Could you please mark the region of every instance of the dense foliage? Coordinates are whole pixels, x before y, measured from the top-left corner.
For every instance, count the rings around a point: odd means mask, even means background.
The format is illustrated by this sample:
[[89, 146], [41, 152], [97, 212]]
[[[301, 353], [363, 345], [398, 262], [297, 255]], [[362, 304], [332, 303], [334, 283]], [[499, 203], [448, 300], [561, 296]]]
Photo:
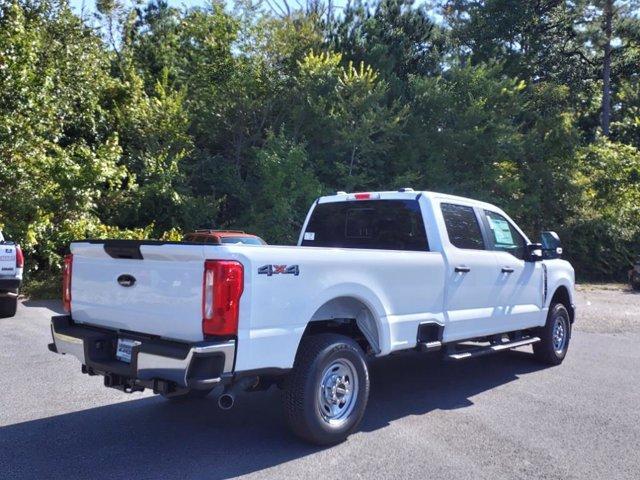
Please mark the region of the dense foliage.
[[[98, 0], [95, 16], [77, 17], [64, 0], [0, 0], [0, 227], [25, 248], [31, 276], [55, 271], [68, 241], [82, 237], [179, 238], [180, 232], [206, 226], [244, 228], [263, 236], [269, 243], [293, 243], [312, 199], [337, 190], [379, 190], [410, 186], [485, 199], [504, 207], [535, 239], [543, 228], [558, 230], [581, 279], [622, 279], [633, 255], [640, 255], [640, 23], [635, 1], [588, 0], [523, 2], [515, 0], [446, 0], [415, 5], [412, 0], [355, 0], [339, 11], [320, 1], [296, 9], [277, 1], [273, 10], [246, 0], [230, 8], [215, 2], [206, 8], [176, 9], [159, 0], [142, 7], [113, 0]], [[610, 79], [610, 120], [603, 131], [603, 77]], [[612, 28], [609, 35], [603, 17], [608, 10]], [[606, 45], [610, 70], [602, 71]]]

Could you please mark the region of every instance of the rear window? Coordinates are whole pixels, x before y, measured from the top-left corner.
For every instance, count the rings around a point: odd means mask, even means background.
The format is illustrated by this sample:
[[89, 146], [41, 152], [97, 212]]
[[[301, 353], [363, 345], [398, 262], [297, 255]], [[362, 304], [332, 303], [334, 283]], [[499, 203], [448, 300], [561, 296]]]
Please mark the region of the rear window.
[[254, 237], [221, 237], [221, 243], [226, 244], [239, 244], [237, 243], [243, 244], [260, 245], [264, 245], [264, 243], [261, 239]]
[[217, 239], [216, 237], [204, 235], [187, 235], [184, 239], [185, 242], [201, 243], [212, 244], [216, 244], [220, 243]]
[[414, 200], [369, 200], [361, 201], [322, 203], [316, 206], [303, 236], [302, 246], [332, 247], [374, 249], [423, 251], [429, 250], [425, 229], [418, 202]]
[[473, 207], [453, 204], [441, 203], [441, 209], [444, 219], [449, 240], [455, 247], [463, 249], [484, 249], [485, 247], [480, 227]]

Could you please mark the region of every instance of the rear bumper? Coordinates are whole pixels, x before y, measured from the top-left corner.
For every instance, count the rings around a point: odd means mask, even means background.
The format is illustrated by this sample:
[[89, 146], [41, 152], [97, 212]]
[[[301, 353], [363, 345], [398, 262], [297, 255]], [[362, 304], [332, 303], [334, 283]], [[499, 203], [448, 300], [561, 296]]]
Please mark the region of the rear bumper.
[[16, 278], [10, 277], [12, 278], [0, 278], [0, 294], [7, 293], [15, 294], [19, 288], [21, 284], [21, 278]]
[[[48, 347], [53, 352], [72, 355], [82, 363], [84, 372], [92, 375], [96, 374], [105, 376], [105, 385], [129, 391], [151, 388], [160, 393], [168, 393], [186, 388], [197, 389], [209, 389], [223, 382], [233, 374], [236, 346], [235, 340], [190, 343], [174, 342], [131, 333], [119, 333], [115, 331], [74, 323], [69, 315], [52, 317], [51, 326], [53, 341]], [[140, 342], [132, 348], [131, 363], [126, 363], [115, 358], [118, 336]]]

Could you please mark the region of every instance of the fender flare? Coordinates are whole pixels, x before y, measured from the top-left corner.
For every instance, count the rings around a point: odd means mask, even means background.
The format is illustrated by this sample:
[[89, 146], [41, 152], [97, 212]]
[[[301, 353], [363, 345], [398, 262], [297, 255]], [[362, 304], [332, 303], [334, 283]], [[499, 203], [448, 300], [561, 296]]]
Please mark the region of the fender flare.
[[379, 356], [391, 352], [389, 326], [384, 320], [387, 314], [384, 301], [369, 288], [357, 283], [340, 283], [332, 286], [322, 291], [309, 302], [309, 308], [305, 311], [304, 317], [308, 325], [316, 312], [326, 304], [339, 298], [351, 298], [361, 303], [368, 309], [372, 316], [378, 333]]

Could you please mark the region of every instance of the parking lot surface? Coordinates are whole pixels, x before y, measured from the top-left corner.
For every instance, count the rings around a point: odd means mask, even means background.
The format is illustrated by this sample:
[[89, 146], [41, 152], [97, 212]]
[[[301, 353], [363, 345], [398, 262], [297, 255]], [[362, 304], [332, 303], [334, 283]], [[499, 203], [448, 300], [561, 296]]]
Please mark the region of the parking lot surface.
[[59, 308], [58, 302], [23, 302], [16, 317], [0, 319], [0, 478], [184, 479], [195, 478], [225, 479], [234, 477], [339, 479], [368, 478], [512, 479], [516, 478], [575, 479], [581, 478], [638, 479], [640, 468], [640, 295], [619, 286], [586, 286], [578, 291], [578, 315], [567, 360], [559, 367], [548, 368], [533, 361], [528, 349], [456, 363], [441, 363], [437, 356], [406, 353], [371, 362], [372, 393], [361, 429], [342, 444], [328, 449], [304, 445], [290, 434], [283, 423], [278, 390], [242, 395], [230, 412], [218, 410], [215, 397], [179, 403], [170, 402], [146, 392], [128, 395], [101, 386], [101, 378], [82, 375], [77, 360], [48, 352], [50, 315]]

